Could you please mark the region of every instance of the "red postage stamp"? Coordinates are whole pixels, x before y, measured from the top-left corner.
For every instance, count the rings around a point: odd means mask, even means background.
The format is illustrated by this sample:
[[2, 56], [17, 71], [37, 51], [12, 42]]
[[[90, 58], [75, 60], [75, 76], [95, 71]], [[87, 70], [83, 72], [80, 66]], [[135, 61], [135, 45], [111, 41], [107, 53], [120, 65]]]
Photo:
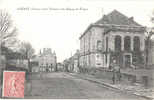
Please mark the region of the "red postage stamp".
[[3, 92], [2, 96], [5, 97], [22, 98], [24, 98], [24, 86], [25, 76], [25, 72], [21, 71], [4, 71], [3, 74]]

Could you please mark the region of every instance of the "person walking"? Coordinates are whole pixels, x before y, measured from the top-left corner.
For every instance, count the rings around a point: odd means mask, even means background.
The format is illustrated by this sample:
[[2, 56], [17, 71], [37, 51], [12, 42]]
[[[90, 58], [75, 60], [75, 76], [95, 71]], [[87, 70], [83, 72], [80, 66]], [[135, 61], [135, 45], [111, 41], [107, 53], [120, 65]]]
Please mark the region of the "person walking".
[[113, 84], [115, 84], [116, 80], [116, 75], [115, 68], [113, 68], [112, 71], [113, 74], [112, 79]]
[[112, 73], [112, 81], [114, 85], [116, 82], [116, 71], [115, 66], [116, 68], [116, 60], [113, 60], [113, 62], [110, 66]]
[[118, 80], [120, 83], [121, 79], [121, 71], [119, 66], [118, 75]]
[[115, 67], [116, 76], [117, 78], [116, 79], [119, 83], [121, 80], [121, 76], [120, 67], [117, 63]]

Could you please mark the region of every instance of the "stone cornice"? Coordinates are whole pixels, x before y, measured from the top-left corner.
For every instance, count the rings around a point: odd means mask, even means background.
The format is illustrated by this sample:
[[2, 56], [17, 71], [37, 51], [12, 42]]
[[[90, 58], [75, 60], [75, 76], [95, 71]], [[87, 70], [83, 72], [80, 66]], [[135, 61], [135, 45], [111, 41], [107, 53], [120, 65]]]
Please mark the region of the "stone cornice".
[[109, 33], [111, 31], [116, 31], [129, 32], [138, 32], [142, 34], [145, 34], [143, 33], [147, 30], [146, 29], [145, 27], [127, 27], [123, 26], [125, 27], [121, 26], [112, 26], [108, 28], [105, 32], [105, 34]]
[[146, 30], [146, 27], [144, 26], [137, 26], [123, 25], [108, 24], [90, 24], [86, 30], [84, 32], [79, 38], [80, 39], [93, 27], [97, 27], [106, 28], [105, 33], [105, 34], [111, 31], [117, 31], [132, 32], [143, 32], [143, 34]]

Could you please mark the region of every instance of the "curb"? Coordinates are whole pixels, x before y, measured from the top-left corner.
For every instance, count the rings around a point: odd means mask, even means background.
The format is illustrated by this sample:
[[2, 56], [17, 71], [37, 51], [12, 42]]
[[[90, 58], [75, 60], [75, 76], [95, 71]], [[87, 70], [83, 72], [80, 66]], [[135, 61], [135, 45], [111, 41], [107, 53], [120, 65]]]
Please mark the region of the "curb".
[[154, 98], [149, 97], [145, 96], [135, 93], [134, 93], [127, 91], [122, 90], [118, 88], [112, 86], [106, 83], [101, 81], [102, 82], [95, 80], [91, 79], [80, 76], [76, 74], [73, 75], [72, 73], [68, 73], [72, 76], [73, 76], [81, 78], [85, 80], [87, 80], [91, 82], [103, 85], [104, 87], [116, 90], [127, 93], [131, 94], [142, 97], [146, 99], [148, 99], [153, 100]]

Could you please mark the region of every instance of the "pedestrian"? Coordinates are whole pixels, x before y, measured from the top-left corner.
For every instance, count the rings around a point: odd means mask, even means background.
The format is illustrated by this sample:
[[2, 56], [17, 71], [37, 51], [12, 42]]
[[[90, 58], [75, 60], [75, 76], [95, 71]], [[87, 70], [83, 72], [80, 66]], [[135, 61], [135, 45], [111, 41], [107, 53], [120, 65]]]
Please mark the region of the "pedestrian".
[[116, 77], [116, 79], [119, 83], [121, 79], [121, 74], [119, 65], [116, 64], [115, 69], [117, 79]]
[[113, 64], [112, 62], [110, 66], [111, 67], [112, 73], [113, 74], [112, 79], [113, 84], [117, 83], [116, 82], [116, 60], [113, 60]]
[[118, 64], [116, 64], [115, 67], [116, 79], [119, 83], [120, 80], [120, 68]]
[[119, 68], [118, 75], [119, 83], [121, 80], [121, 75], [120, 66]]
[[113, 68], [112, 71], [113, 74], [112, 79], [113, 84], [115, 84], [116, 75], [115, 70], [115, 68]]

